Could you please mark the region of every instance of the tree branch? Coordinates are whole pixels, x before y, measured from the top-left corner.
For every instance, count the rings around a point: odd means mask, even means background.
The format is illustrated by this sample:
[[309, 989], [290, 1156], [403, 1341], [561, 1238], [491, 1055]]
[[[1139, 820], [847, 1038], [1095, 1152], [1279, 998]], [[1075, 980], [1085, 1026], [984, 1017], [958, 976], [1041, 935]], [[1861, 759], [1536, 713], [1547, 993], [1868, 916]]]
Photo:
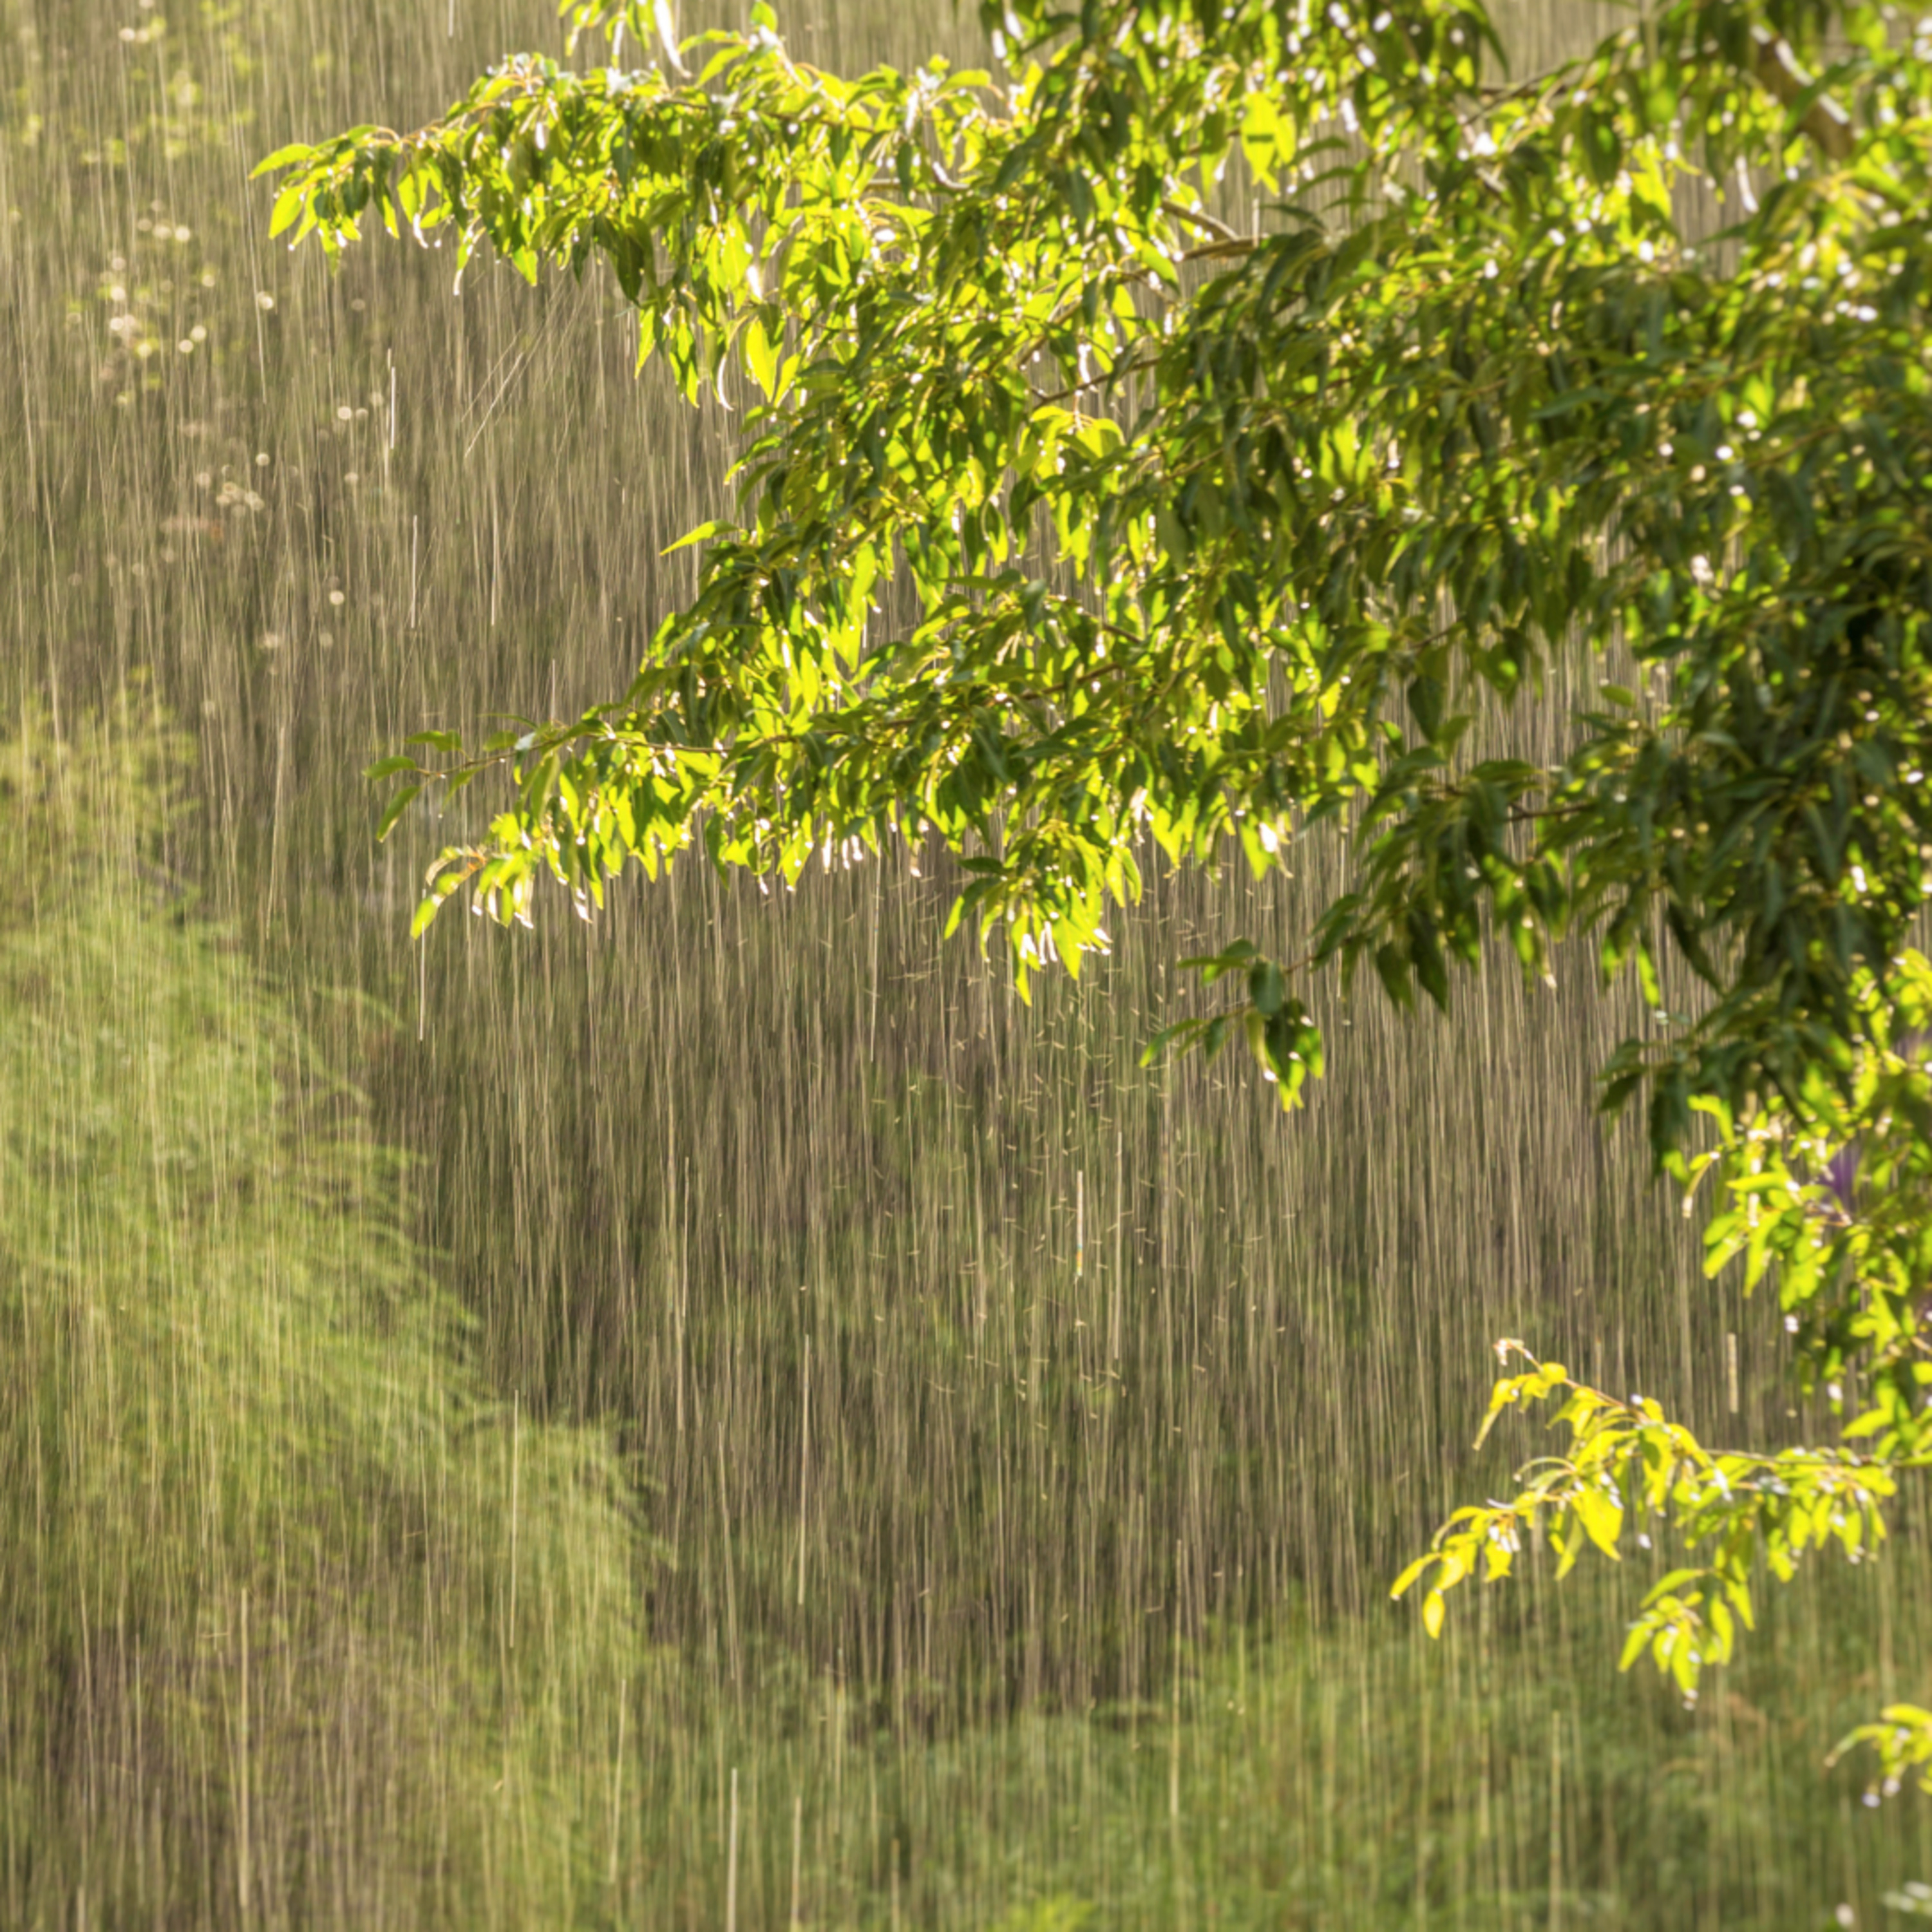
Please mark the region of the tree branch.
[[1234, 230], [1215, 217], [1202, 210], [1192, 208], [1171, 199], [1161, 202], [1162, 211], [1175, 219], [1196, 227], [1226, 243], [1242, 240]]
[[1156, 368], [1159, 359], [1157, 356], [1114, 366], [1106, 372], [1070, 386], [1046, 394], [1029, 389], [1036, 406], [1057, 402], [1110, 384], [1122, 378]]
[[[1751, 29], [1756, 50], [1753, 72], [1760, 83], [1788, 107], [1795, 106], [1814, 82], [1798, 64], [1788, 43], [1761, 26]], [[1844, 161], [1851, 153], [1854, 140], [1849, 115], [1829, 96], [1821, 95], [1814, 100], [1798, 123], [1802, 130], [1833, 161]]]
[[1180, 257], [1184, 262], [1244, 256], [1254, 252], [1261, 244], [1257, 238], [1235, 237], [1225, 241], [1220, 241], [1187, 251]]

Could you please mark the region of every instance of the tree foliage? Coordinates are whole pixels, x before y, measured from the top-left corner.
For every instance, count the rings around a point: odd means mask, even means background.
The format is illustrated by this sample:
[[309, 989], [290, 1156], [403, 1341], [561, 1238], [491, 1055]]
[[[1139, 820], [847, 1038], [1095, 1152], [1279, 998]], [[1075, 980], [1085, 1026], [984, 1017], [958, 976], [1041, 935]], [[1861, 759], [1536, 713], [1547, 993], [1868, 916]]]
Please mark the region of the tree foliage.
[[[1508, 1504], [1453, 1520], [1432, 1557], [1437, 1594], [1544, 1510], [1606, 1544], [1610, 1512], [1640, 1496], [1717, 1554], [1648, 1612], [1666, 1665], [1720, 1654], [1751, 1550], [1795, 1554], [1846, 1483], [1872, 1522], [1891, 1467], [1922, 1457], [1928, 1082], [1910, 1036], [1922, 1023], [1927, 969], [1905, 942], [1932, 882], [1932, 433], [1928, 338], [1932, 40], [1885, 8], [1838, 0], [1658, 0], [1585, 56], [1519, 77], [1474, 0], [1090, 0], [1069, 14], [1028, 0], [982, 8], [999, 74], [928, 68], [842, 79], [794, 61], [762, 4], [750, 32], [673, 44], [666, 7], [571, 0], [574, 34], [604, 37], [601, 62], [510, 58], [416, 133], [367, 128], [280, 153], [274, 228], [339, 250], [374, 220], [399, 237], [453, 231], [459, 264], [490, 250], [525, 274], [604, 264], [688, 395], [741, 407], [736, 508], [704, 526], [695, 594], [662, 620], [628, 690], [607, 705], [470, 745], [440, 732], [374, 770], [402, 778], [385, 828], [422, 786], [508, 769], [514, 795], [485, 831], [438, 859], [418, 922], [465, 887], [500, 919], [524, 916], [546, 872], [588, 910], [632, 860], [653, 874], [690, 845], [765, 877], [937, 838], [964, 871], [955, 917], [1005, 930], [1018, 977], [1105, 947], [1109, 908], [1136, 897], [1149, 841], [1174, 864], [1241, 857], [1264, 876], [1324, 820], [1353, 842], [1352, 878], [1288, 966], [1239, 944], [1197, 965], [1246, 989], [1238, 1006], [1173, 1030], [1213, 1049], [1239, 1030], [1291, 1104], [1321, 1049], [1297, 976], [1326, 962], [1446, 1006], [1452, 970], [1501, 941], [1533, 979], [1564, 937], [1592, 937], [1605, 978], [1634, 969], [1652, 1019], [1605, 1069], [1607, 1106], [1645, 1090], [1658, 1164], [1730, 1190], [1712, 1254], [1776, 1274], [1806, 1373], [1866, 1383], [1860, 1448], [1786, 1459], [1713, 1456], [1659, 1415], [1533, 1367], [1501, 1400], [1564, 1394], [1573, 1450]], [[1560, 659], [1604, 673], [1591, 706], [1539, 734], [1540, 696]], [[1864, 1192], [1830, 1179], [1856, 1145]]]
[[[1835, 1546], [1852, 1563], [1876, 1557], [1887, 1533], [1884, 1513], [1905, 1476], [1932, 1465], [1926, 1394], [1931, 1387], [1932, 1135], [1927, 1132], [1932, 1021], [1932, 962], [1912, 950], [1898, 960], [1886, 1001], [1869, 974], [1858, 988], [1865, 1030], [1849, 1100], [1821, 1082], [1807, 1123], [1768, 1106], [1743, 1124], [1708, 1097], [1694, 1103], [1713, 1121], [1712, 1142], [1688, 1162], [1693, 1188], [1710, 1177], [1724, 1196], [1705, 1227], [1707, 1274], [1742, 1261], [1748, 1294], [1773, 1280], [1804, 1392], [1822, 1395], [1840, 1425], [1838, 1445], [1766, 1452], [1710, 1450], [1651, 1398], [1621, 1400], [1576, 1382], [1561, 1364], [1538, 1363], [1516, 1340], [1497, 1345], [1502, 1362], [1520, 1356], [1528, 1367], [1496, 1382], [1478, 1443], [1508, 1410], [1559, 1399], [1553, 1422], [1569, 1432], [1564, 1451], [1536, 1458], [1519, 1471], [1513, 1496], [1457, 1509], [1393, 1586], [1397, 1597], [1422, 1584], [1424, 1622], [1432, 1635], [1442, 1627], [1446, 1591], [1477, 1576], [1493, 1581], [1508, 1574], [1525, 1536], [1547, 1534], [1564, 1575], [1590, 1546], [1618, 1562], [1629, 1540], [1650, 1547], [1652, 1528], [1672, 1534], [1688, 1558], [1651, 1583], [1624, 1646], [1625, 1669], [1647, 1654], [1694, 1703], [1704, 1667], [1730, 1660], [1740, 1625], [1753, 1626], [1752, 1580], [1761, 1566], [1788, 1580], [1805, 1554]], [[1877, 1749], [1874, 1791], [1894, 1792], [1914, 1771], [1932, 1791], [1932, 1712], [1900, 1702], [1844, 1740]]]

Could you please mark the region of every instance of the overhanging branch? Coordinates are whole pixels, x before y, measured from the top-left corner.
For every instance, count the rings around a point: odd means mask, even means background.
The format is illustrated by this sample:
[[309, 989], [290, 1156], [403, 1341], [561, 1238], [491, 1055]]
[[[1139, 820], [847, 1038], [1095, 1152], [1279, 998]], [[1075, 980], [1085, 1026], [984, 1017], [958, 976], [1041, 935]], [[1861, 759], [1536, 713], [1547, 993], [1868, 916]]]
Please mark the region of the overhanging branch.
[[[1798, 62], [1789, 44], [1762, 26], [1752, 28], [1754, 50], [1754, 73], [1758, 81], [1789, 108], [1796, 106], [1815, 83]], [[1802, 130], [1828, 158], [1836, 162], [1848, 158], [1854, 142], [1850, 116], [1838, 103], [1822, 94], [1814, 100], [1798, 123]]]

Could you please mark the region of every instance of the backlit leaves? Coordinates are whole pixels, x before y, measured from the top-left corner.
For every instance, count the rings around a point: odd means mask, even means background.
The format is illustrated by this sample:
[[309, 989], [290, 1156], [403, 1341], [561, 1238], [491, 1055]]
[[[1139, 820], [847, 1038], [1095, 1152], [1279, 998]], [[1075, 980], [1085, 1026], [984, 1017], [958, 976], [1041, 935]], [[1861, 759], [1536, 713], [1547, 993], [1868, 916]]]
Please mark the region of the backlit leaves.
[[1704, 1668], [1732, 1657], [1738, 1626], [1753, 1627], [1752, 1577], [1759, 1563], [1786, 1580], [1807, 1553], [1833, 1545], [1853, 1561], [1875, 1554], [1886, 1532], [1882, 1510], [1896, 1494], [1900, 1462], [1846, 1450], [1792, 1449], [1769, 1454], [1711, 1450], [1648, 1397], [1622, 1401], [1575, 1381], [1562, 1365], [1535, 1364], [1519, 1342], [1499, 1343], [1498, 1356], [1530, 1360], [1530, 1368], [1496, 1383], [1484, 1432], [1508, 1410], [1561, 1398], [1552, 1426], [1566, 1427], [1570, 1440], [1563, 1452], [1537, 1458], [1518, 1472], [1514, 1496], [1454, 1511], [1425, 1554], [1409, 1565], [1392, 1586], [1394, 1597], [1425, 1585], [1425, 1618], [1432, 1636], [1440, 1631], [1443, 1593], [1474, 1576], [1492, 1581], [1508, 1575], [1527, 1538], [1546, 1537], [1562, 1577], [1588, 1546], [1618, 1562], [1631, 1525], [1673, 1534], [1696, 1561], [1666, 1571], [1650, 1583], [1628, 1634], [1619, 1664], [1626, 1670], [1646, 1654], [1692, 1702]]
[[[971, 860], [961, 916], [1005, 931], [1019, 976], [1104, 944], [1106, 907], [1134, 896], [1148, 840], [1174, 862], [1279, 862], [1258, 829], [1335, 818], [1359, 839], [1358, 875], [1315, 934], [1314, 961], [1367, 965], [1398, 1004], [1448, 1001], [1454, 973], [1500, 939], [1534, 980], [1567, 932], [1595, 931], [1606, 973], [1634, 966], [1654, 1007], [1666, 950], [1712, 994], [1664, 1043], [1636, 1043], [1612, 1071], [1611, 1100], [1648, 1082], [1658, 1158], [1678, 1165], [1692, 1094], [1799, 1093], [1819, 1035], [1857, 1030], [1856, 975], [1890, 954], [1922, 896], [1932, 518], [1926, 328], [1926, 70], [1853, 7], [1678, 5], [1554, 75], [1481, 92], [1493, 38], [1480, 14], [1435, 1], [1402, 12], [1333, 7], [1304, 26], [1262, 6], [1086, 12], [1077, 30], [1028, 7], [992, 14], [1011, 80], [931, 68], [843, 80], [795, 62], [769, 14], [637, 72], [518, 57], [490, 74], [442, 121], [407, 136], [367, 128], [281, 154], [275, 224], [338, 248], [372, 214], [399, 236], [442, 225], [522, 271], [603, 261], [640, 313], [639, 350], [740, 411], [736, 517], [707, 523], [697, 595], [665, 618], [621, 699], [497, 753], [444, 752], [438, 770], [513, 765], [518, 806], [441, 861], [507, 919], [547, 871], [582, 899], [634, 858], [655, 872], [698, 832], [712, 859], [796, 878], [811, 853], [937, 837]], [[1520, 757], [1511, 706], [1584, 647], [1635, 658], [1555, 748]], [[1760, 171], [1721, 250], [1697, 244], [1679, 220], [1683, 176]], [[1211, 211], [1215, 176], [1236, 151], [1282, 198], [1259, 231], [1237, 232]], [[576, 4], [572, 27], [658, 43], [655, 13]], [[1846, 154], [1820, 153], [1803, 119], [1828, 94], [1853, 130]], [[1764, 46], [1808, 80], [1803, 101], [1757, 77]], [[888, 623], [879, 600], [898, 581], [912, 614]]]
[[[1645, 1095], [1654, 1157], [1685, 1185], [1718, 1172], [1713, 1261], [1776, 1278], [1807, 1374], [1859, 1365], [1871, 1399], [1838, 1450], [1725, 1457], [1656, 1414], [1536, 1370], [1499, 1385], [1504, 1407], [1563, 1394], [1570, 1453], [1532, 1466], [1516, 1500], [1454, 1518], [1420, 1569], [1432, 1632], [1456, 1582], [1508, 1572], [1521, 1527], [1547, 1519], [1564, 1568], [1587, 1544], [1615, 1555], [1637, 1512], [1661, 1513], [1706, 1560], [1654, 1586], [1636, 1639], [1689, 1691], [1703, 1662], [1729, 1653], [1753, 1552], [1779, 1565], [1826, 1539], [1869, 1550], [1893, 1472], [1921, 1456], [1930, 1107], [1906, 1041], [1929, 1016], [1906, 935], [1932, 886], [1931, 65], [1870, 7], [1833, 0], [1672, 0], [1557, 70], [1510, 82], [1481, 10], [1447, 0], [1287, 10], [1257, 0], [1096, 0], [1073, 18], [1028, 0], [982, 9], [1000, 71], [830, 75], [794, 60], [772, 15], [677, 46], [658, 0], [568, 0], [573, 36], [608, 35], [605, 65], [509, 59], [426, 129], [361, 129], [278, 155], [272, 230], [338, 250], [374, 219], [398, 238], [451, 230], [457, 259], [608, 272], [638, 314], [639, 355], [736, 413], [736, 502], [700, 529], [697, 590], [661, 620], [628, 689], [610, 704], [472, 746], [444, 734], [385, 772], [411, 786], [506, 768], [502, 808], [436, 860], [416, 929], [459, 891], [499, 920], [526, 918], [545, 873], [587, 914], [633, 860], [653, 877], [686, 849], [795, 884], [806, 867], [937, 840], [959, 860], [956, 923], [1004, 932], [1018, 978], [1106, 948], [1109, 910], [1138, 897], [1145, 860], [1274, 870], [1288, 841], [1329, 822], [1353, 842], [1352, 873], [1292, 970], [1238, 946], [1194, 964], [1244, 994], [1156, 1041], [1220, 1050], [1236, 1030], [1290, 1106], [1322, 1050], [1294, 978], [1324, 962], [1372, 974], [1396, 1004], [1449, 1004], [1456, 971], [1503, 946], [1534, 983], [1566, 935], [1590, 934], [1605, 979], [1634, 972], [1649, 1018], [1604, 1070], [1606, 1108]], [[1821, 1175], [1852, 1150], [1868, 1191], [1832, 1209]], [[1558, 676], [1593, 695], [1555, 722], [1539, 704]], [[1699, 184], [1721, 196], [1720, 235], [1689, 221]], [[1222, 199], [1231, 162], [1265, 192]]]

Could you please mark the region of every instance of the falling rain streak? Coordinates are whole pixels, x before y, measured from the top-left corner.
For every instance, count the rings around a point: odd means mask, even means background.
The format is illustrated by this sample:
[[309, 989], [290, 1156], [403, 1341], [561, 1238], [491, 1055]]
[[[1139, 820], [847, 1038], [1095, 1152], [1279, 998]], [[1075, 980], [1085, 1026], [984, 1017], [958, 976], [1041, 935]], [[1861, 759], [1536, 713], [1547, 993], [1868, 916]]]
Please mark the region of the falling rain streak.
[[[1844, 1904], [1874, 1923], [1886, 1874], [1932, 1874], [1925, 1807], [1864, 1814], [1822, 1754], [1874, 1702], [1923, 1683], [1932, 1594], [1916, 1514], [1880, 1564], [1804, 1575], [1694, 1716], [1614, 1658], [1647, 1573], [1598, 1568], [1557, 1587], [1543, 1558], [1430, 1646], [1387, 1582], [1442, 1515], [1537, 1446], [1526, 1435], [1471, 1456], [1493, 1336], [1516, 1333], [1613, 1388], [1654, 1390], [1700, 1430], [1762, 1440], [1786, 1422], [1775, 1312], [1701, 1281], [1694, 1231], [1646, 1182], [1640, 1148], [1593, 1119], [1590, 1072], [1629, 1024], [1571, 960], [1552, 998], [1497, 974], [1444, 1023], [1328, 1000], [1330, 1073], [1286, 1125], [1237, 1060], [1143, 1072], [1139, 1049], [1186, 994], [1171, 963], [1242, 932], [1290, 949], [1340, 857], [1311, 848], [1292, 886], [1155, 878], [1109, 962], [1022, 1006], [1000, 964], [941, 937], [948, 883], [936, 859], [814, 868], [794, 895], [681, 866], [583, 925], [560, 897], [526, 932], [453, 917], [406, 938], [422, 865], [491, 808], [487, 781], [438, 814], [424, 796], [381, 847], [362, 766], [416, 729], [577, 708], [615, 688], [693, 566], [664, 548], [724, 500], [730, 421], [632, 374], [632, 326], [606, 278], [540, 286], [405, 242], [356, 250], [339, 272], [269, 244], [253, 160], [284, 140], [434, 112], [503, 48], [559, 42], [545, 0], [160, 10], [129, 4], [4, 10], [11, 81], [0, 164], [5, 333], [6, 818], [16, 875], [0, 936], [0, 1922], [9, 1925], [996, 1928], [1813, 1925]], [[838, 68], [972, 52], [964, 14], [863, 1], [788, 20], [803, 56]], [[1526, 71], [1546, 53], [1534, 10], [1517, 42]]]

